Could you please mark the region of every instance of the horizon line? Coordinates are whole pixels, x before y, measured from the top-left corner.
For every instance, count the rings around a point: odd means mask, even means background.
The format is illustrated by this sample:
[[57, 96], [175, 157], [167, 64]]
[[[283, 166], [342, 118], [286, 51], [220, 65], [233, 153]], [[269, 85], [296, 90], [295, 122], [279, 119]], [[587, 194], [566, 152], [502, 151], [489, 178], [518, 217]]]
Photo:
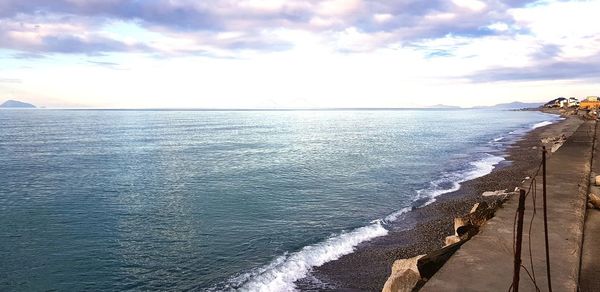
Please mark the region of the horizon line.
[[346, 111], [344, 110], [353, 111], [384, 111], [388, 110], [392, 111], [397, 110], [455, 110], [478, 109], [492, 108], [496, 105], [484, 106], [462, 107], [458, 106], [440, 107], [433, 107], [429, 106], [419, 107], [338, 107], [316, 108], [71, 108], [49, 107], [23, 108], [0, 108], [2, 110], [60, 110], [83, 111], [153, 111]]

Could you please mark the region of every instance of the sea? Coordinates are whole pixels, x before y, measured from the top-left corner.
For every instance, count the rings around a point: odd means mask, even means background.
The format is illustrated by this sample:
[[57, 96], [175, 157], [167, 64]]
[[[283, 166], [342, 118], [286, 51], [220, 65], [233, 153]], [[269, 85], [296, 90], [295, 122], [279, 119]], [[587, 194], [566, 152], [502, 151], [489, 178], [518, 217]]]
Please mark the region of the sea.
[[130, 110], [0, 110], [0, 291], [111, 291], [132, 290], [155, 291], [295, 291], [295, 281], [310, 276], [313, 268], [353, 252], [358, 245], [387, 234], [402, 214], [435, 201], [437, 196], [459, 189], [462, 182], [488, 174], [500, 163], [505, 163], [505, 148], [531, 130], [558, 121], [557, 116], [537, 112], [484, 109], [443, 110], [292, 110], [288, 111]]

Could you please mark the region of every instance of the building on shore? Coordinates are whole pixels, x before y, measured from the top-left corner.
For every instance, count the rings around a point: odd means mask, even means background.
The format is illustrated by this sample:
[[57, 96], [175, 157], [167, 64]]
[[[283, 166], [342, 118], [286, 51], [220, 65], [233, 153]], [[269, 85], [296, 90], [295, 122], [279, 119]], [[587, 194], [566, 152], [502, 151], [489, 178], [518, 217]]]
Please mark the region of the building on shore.
[[595, 110], [600, 109], [600, 98], [596, 96], [589, 96], [582, 100], [579, 105], [579, 109], [586, 110]]
[[567, 106], [572, 108], [573, 107], [579, 107], [580, 103], [580, 102], [577, 98], [573, 97], [570, 97], [567, 102]]
[[544, 107], [549, 108], [561, 108], [566, 107], [568, 103], [568, 99], [567, 99], [563, 97], [559, 97], [557, 98], [552, 100], [545, 104]]

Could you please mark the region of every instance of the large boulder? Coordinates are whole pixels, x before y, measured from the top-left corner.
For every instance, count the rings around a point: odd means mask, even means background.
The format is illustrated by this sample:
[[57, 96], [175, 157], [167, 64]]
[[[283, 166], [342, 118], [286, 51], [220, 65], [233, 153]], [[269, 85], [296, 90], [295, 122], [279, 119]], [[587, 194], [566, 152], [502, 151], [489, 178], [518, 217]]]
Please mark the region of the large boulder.
[[443, 246], [447, 246], [460, 242], [462, 238], [457, 235], [450, 235], [445, 238], [445, 245]]
[[588, 196], [588, 202], [592, 207], [596, 209], [600, 209], [600, 196], [596, 195], [597, 194], [590, 193]]
[[482, 202], [474, 205], [470, 213], [466, 215], [461, 217], [455, 218], [454, 225], [455, 235], [462, 237], [465, 235], [469, 238], [477, 233], [480, 226], [484, 224], [488, 220], [494, 216], [495, 208], [490, 206], [486, 202]]
[[505, 190], [499, 190], [495, 191], [487, 191], [482, 193], [483, 198], [484, 197], [499, 196], [503, 196], [507, 194], [507, 191]]
[[425, 255], [420, 255], [407, 259], [403, 259], [397, 260], [393, 263], [391, 275], [390, 276], [384, 285], [382, 292], [409, 292], [413, 290], [413, 289], [421, 278], [417, 264], [418, 260]]
[[454, 224], [455, 234], [445, 238], [445, 246], [438, 250], [433, 251], [426, 255], [420, 255], [412, 258], [397, 260], [393, 263], [391, 275], [384, 285], [383, 292], [391, 292], [404, 291], [409, 292], [414, 290], [415, 286], [420, 287], [439, 270], [454, 252], [459, 249], [461, 245], [473, 236], [478, 233], [480, 227], [488, 220], [493, 217], [495, 212], [507, 198], [509, 194], [504, 190], [495, 192], [488, 196], [499, 196], [489, 203], [485, 202], [476, 203], [472, 208], [469, 214], [455, 219]]

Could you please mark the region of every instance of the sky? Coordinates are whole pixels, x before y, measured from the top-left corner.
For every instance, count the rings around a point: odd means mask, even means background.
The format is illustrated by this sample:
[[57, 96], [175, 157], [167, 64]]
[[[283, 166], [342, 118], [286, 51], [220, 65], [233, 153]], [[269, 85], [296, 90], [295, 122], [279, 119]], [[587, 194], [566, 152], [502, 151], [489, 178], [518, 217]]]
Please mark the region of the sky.
[[575, 96], [600, 95], [600, 1], [432, 0], [286, 0], [0, 0], [0, 100], [15, 99], [46, 107], [73, 108], [316, 108], [343, 107], [417, 107], [438, 104], [456, 105], [465, 107], [515, 101], [533, 102], [546, 101], [559, 96]]

